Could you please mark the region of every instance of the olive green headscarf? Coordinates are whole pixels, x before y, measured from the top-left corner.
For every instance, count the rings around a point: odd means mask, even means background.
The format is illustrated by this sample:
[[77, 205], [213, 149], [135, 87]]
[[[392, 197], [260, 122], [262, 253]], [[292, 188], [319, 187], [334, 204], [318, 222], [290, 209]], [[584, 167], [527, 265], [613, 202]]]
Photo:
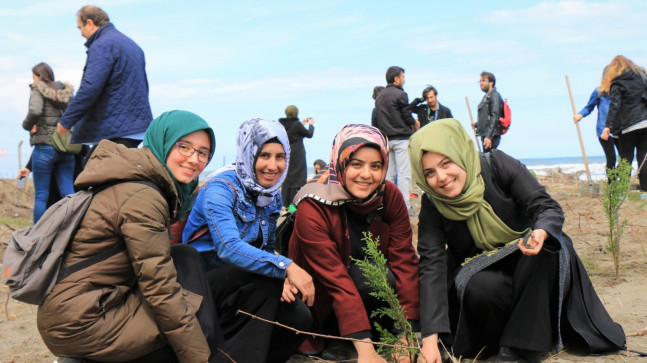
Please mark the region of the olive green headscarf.
[[161, 115], [152, 121], [147, 130], [143, 142], [143, 146], [151, 150], [156, 157], [167, 169], [175, 184], [178, 194], [178, 199], [180, 203], [177, 214], [177, 218], [184, 219], [187, 212], [192, 208], [194, 200], [194, 193], [198, 185], [198, 178], [195, 178], [191, 183], [187, 184], [178, 182], [166, 164], [166, 161], [169, 153], [177, 141], [184, 136], [200, 130], [206, 131], [210, 139], [210, 151], [213, 155], [215, 148], [215, 139], [213, 131], [204, 119], [197, 115], [187, 111], [176, 110], [166, 112]]
[[[415, 180], [418, 186], [430, 196], [439, 212], [448, 219], [459, 221], [465, 220], [471, 235], [477, 247], [488, 252], [527, 235], [531, 230], [520, 232], [510, 229], [495, 213], [491, 206], [484, 199], [485, 186], [481, 173], [479, 153], [475, 148], [469, 135], [456, 119], [441, 119], [433, 122], [417, 131], [410, 139], [408, 147], [410, 160]], [[461, 194], [453, 198], [448, 198], [438, 194], [427, 184], [423, 171], [421, 161], [424, 151], [434, 152], [449, 157], [452, 161], [465, 170], [467, 175], [465, 185]]]

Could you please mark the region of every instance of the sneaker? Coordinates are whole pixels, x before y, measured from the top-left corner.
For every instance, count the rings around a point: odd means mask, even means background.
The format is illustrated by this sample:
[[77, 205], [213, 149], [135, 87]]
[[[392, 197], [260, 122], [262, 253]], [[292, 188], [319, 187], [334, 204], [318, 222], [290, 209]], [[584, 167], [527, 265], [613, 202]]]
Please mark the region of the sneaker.
[[414, 193], [410, 193], [409, 198], [418, 199], [418, 194]]
[[497, 363], [501, 362], [510, 363], [524, 363], [526, 362], [522, 354], [519, 349], [503, 346], [501, 346], [496, 360]]

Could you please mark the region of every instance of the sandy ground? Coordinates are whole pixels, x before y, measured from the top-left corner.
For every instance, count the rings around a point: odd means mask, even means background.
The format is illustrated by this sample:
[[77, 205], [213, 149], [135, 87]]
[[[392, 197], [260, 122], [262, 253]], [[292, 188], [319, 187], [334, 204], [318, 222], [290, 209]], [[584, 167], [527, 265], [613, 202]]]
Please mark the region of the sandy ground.
[[[573, 239], [576, 249], [586, 266], [598, 294], [614, 320], [622, 325], [627, 335], [627, 347], [647, 353], [647, 199], [640, 199], [639, 193], [634, 192], [621, 210], [621, 216], [629, 221], [621, 243], [622, 258], [619, 279], [615, 279], [611, 254], [606, 251], [606, 218], [603, 213], [599, 196], [588, 191], [593, 188], [578, 182], [575, 176], [556, 173], [540, 179], [552, 196], [560, 202], [564, 210], [566, 218], [564, 229]], [[44, 345], [36, 329], [36, 306], [24, 304], [7, 298], [8, 287], [0, 286], [0, 362], [52, 362], [55, 358]], [[4, 254], [5, 245], [10, 241], [12, 231], [30, 224], [33, 200], [33, 187], [30, 183], [26, 189], [21, 190], [15, 189], [15, 180], [0, 180], [0, 255]], [[582, 356], [563, 351], [545, 358], [545, 362], [647, 362], [647, 358], [640, 358], [637, 354], [623, 352], [598, 356]], [[313, 362], [322, 361], [295, 355], [289, 362]], [[412, 217], [415, 243], [418, 218]], [[414, 206], [419, 208], [419, 199], [411, 201]], [[493, 357], [483, 362], [494, 362]]]

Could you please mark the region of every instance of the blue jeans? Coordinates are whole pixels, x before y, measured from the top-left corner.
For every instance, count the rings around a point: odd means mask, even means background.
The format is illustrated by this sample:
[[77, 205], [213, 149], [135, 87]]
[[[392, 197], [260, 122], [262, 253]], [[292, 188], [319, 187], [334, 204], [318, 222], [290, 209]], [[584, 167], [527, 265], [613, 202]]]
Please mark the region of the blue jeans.
[[34, 182], [35, 194], [35, 202], [33, 214], [34, 223], [36, 223], [44, 213], [46, 209], [49, 194], [50, 182], [53, 174], [56, 179], [61, 197], [74, 193], [73, 184], [73, 178], [75, 162], [73, 154], [61, 153], [55, 150], [52, 146], [43, 144], [36, 144], [32, 156], [32, 170]]
[[389, 159], [386, 179], [396, 184], [398, 188], [403, 196], [406, 205], [409, 210], [411, 208], [409, 200], [409, 186], [411, 178], [411, 169], [408, 151], [408, 140], [389, 140]]

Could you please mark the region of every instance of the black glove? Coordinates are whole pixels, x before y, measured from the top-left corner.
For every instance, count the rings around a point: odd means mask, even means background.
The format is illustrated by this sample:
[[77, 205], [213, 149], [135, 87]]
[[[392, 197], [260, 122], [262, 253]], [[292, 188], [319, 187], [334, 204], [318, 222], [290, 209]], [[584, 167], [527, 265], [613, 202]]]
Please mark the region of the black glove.
[[412, 105], [416, 106], [424, 101], [422, 98], [414, 98], [412, 102], [411, 103]]

